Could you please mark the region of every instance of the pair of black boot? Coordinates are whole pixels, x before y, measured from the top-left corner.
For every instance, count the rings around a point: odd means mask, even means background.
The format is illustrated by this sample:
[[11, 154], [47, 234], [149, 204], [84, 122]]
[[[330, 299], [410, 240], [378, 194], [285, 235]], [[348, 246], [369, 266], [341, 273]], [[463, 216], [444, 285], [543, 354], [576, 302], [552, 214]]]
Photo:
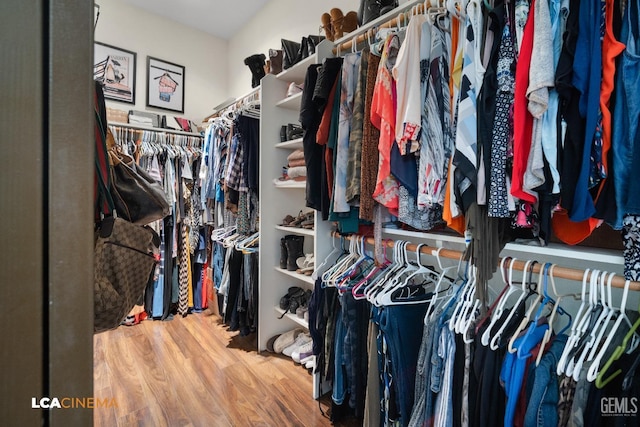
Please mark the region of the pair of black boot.
[[263, 54], [256, 54], [248, 57], [244, 59], [244, 64], [248, 66], [252, 74], [252, 89], [260, 85], [260, 81], [266, 74], [264, 69], [266, 56]]
[[287, 235], [281, 239], [280, 249], [281, 247], [280, 268], [290, 271], [296, 271], [298, 267], [296, 262], [299, 257], [304, 257], [304, 236], [294, 235]]

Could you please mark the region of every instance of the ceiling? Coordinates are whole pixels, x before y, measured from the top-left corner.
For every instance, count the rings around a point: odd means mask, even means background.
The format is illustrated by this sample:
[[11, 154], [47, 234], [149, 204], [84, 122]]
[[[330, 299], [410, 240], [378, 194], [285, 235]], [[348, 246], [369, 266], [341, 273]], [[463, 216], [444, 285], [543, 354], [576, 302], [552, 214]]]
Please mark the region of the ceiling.
[[239, 0], [234, 1], [220, 0], [124, 0], [129, 4], [197, 29], [227, 40], [234, 36], [252, 17], [256, 15], [269, 0]]

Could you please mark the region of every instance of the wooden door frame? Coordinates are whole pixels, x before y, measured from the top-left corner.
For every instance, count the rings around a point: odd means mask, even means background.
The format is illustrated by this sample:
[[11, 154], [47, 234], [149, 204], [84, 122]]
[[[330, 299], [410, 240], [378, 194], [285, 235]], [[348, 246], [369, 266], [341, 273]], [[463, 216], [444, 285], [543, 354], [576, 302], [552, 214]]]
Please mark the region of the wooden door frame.
[[42, 1], [30, 0], [3, 0], [0, 4], [0, 68], [2, 72], [0, 114], [0, 296], [4, 308], [0, 311], [1, 343], [0, 420], [8, 425], [92, 425], [92, 411], [88, 409], [32, 409], [32, 398], [93, 397], [93, 217], [93, 122], [92, 87], [93, 3], [79, 0]]

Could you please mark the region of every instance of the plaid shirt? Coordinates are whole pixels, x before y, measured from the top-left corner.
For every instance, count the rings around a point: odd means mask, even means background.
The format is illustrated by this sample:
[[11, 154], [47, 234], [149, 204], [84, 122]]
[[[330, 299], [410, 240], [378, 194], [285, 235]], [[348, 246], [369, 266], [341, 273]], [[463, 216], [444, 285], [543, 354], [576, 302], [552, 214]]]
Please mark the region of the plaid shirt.
[[247, 192], [248, 188], [244, 178], [243, 169], [245, 166], [243, 163], [244, 148], [239, 134], [237, 133], [233, 135], [228, 154], [228, 165], [226, 173], [225, 182], [228, 187], [240, 192]]

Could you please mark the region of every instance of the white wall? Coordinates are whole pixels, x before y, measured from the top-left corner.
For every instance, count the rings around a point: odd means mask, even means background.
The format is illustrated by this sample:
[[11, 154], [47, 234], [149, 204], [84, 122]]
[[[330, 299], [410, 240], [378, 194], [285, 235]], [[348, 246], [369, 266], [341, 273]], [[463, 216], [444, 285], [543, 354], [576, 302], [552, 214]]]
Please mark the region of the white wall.
[[[271, 0], [248, 24], [229, 41], [228, 60], [227, 66], [229, 79], [227, 97], [240, 97], [251, 91], [251, 74], [248, 68], [244, 63], [244, 59], [252, 54], [263, 53], [267, 56], [270, 48], [281, 49], [281, 37], [299, 42], [302, 37], [311, 34], [319, 34], [319, 29], [321, 22], [321, 15], [334, 7], [338, 7], [345, 13], [352, 10], [357, 11], [360, 0], [335, 0], [331, 2], [302, 0]], [[222, 96], [219, 101], [225, 101]]]
[[[137, 53], [135, 105], [125, 103], [108, 101], [106, 106], [126, 110], [134, 109], [174, 115], [187, 118], [199, 123], [204, 117], [208, 116], [216, 105], [226, 98], [228, 92], [227, 41], [129, 5], [121, 0], [102, 0], [100, 4], [100, 17], [95, 33], [95, 40]], [[185, 110], [183, 114], [146, 106], [146, 69], [147, 55], [185, 66]]]

